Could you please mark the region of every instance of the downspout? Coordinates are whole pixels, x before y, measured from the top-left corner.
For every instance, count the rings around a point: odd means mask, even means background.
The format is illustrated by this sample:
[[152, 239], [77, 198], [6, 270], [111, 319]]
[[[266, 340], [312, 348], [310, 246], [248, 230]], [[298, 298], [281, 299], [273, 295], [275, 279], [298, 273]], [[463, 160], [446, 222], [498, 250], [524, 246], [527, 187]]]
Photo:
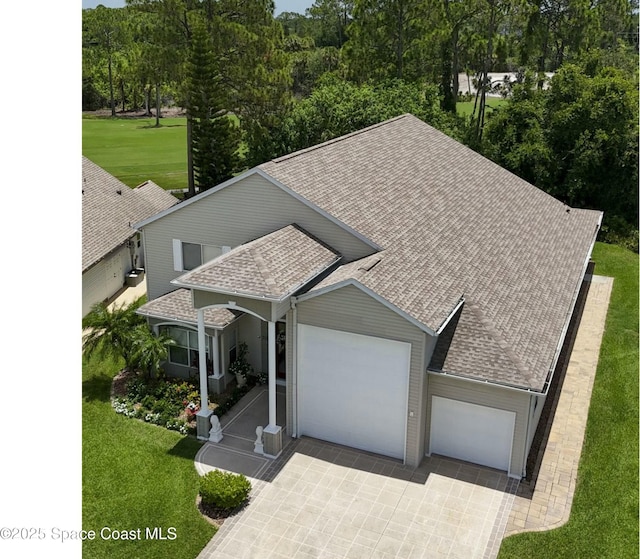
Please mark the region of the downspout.
[[527, 459], [529, 454], [530, 449], [532, 440], [532, 435], [531, 431], [532, 419], [534, 411], [533, 403], [537, 397], [532, 395], [529, 398], [529, 411], [527, 417], [527, 425], [526, 429], [527, 435], [525, 447], [523, 453], [523, 457], [522, 476], [523, 480], [526, 476]]
[[291, 369], [292, 373], [291, 386], [292, 410], [292, 430], [291, 435], [293, 438], [297, 438], [298, 417], [297, 412], [298, 407], [297, 402], [298, 398], [297, 387], [297, 300], [295, 296], [291, 296], [292, 320], [291, 339], [292, 347], [292, 360]]

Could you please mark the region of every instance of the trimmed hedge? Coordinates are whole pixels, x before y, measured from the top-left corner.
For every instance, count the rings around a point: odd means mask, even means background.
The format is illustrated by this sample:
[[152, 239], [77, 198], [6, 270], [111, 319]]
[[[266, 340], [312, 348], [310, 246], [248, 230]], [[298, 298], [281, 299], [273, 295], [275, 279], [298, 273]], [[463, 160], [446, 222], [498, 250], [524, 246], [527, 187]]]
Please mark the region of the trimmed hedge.
[[251, 484], [245, 476], [241, 474], [236, 474], [219, 470], [214, 470], [201, 477], [200, 482], [200, 494], [203, 503], [216, 506], [222, 509], [233, 509], [239, 506], [247, 499], [252, 487]]

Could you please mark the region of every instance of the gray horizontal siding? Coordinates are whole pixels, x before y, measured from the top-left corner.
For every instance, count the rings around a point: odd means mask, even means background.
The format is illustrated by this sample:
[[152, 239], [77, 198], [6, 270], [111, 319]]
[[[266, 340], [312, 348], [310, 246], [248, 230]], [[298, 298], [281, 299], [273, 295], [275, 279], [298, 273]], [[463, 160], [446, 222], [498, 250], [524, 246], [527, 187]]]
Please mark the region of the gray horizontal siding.
[[202, 244], [235, 247], [274, 231], [294, 222], [337, 250], [349, 261], [371, 254], [373, 250], [366, 244], [259, 175], [253, 175], [191, 204], [186, 205], [143, 228], [148, 292], [149, 298], [153, 299], [174, 289], [169, 282], [182, 274], [173, 270], [173, 256], [172, 239]]
[[432, 396], [438, 396], [479, 405], [515, 412], [516, 416], [510, 468], [510, 473], [516, 476], [520, 476], [524, 468], [524, 454], [527, 436], [527, 430], [529, 407], [529, 395], [525, 393], [507, 389], [488, 384], [482, 384], [439, 374], [428, 374], [428, 381], [426, 409], [425, 450], [429, 452], [429, 445], [431, 406]]
[[423, 455], [423, 428], [424, 422], [422, 401], [424, 377], [424, 355], [427, 335], [401, 317], [354, 286], [347, 286], [298, 303], [297, 323], [407, 342], [411, 344], [411, 361], [409, 377], [409, 392], [408, 407], [409, 413], [413, 412], [413, 417], [407, 417], [407, 429], [406, 464], [413, 466], [419, 465]]

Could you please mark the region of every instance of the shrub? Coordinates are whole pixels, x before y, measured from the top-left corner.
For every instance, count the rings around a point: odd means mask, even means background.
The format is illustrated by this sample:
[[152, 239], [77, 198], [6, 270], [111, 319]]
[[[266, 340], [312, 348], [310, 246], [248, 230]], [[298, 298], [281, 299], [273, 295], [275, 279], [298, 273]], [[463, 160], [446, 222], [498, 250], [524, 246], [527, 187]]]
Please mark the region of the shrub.
[[200, 494], [203, 504], [213, 505], [223, 509], [234, 509], [243, 503], [248, 497], [251, 488], [251, 484], [245, 476], [241, 474], [236, 474], [219, 470], [213, 470], [203, 476], [200, 480]]

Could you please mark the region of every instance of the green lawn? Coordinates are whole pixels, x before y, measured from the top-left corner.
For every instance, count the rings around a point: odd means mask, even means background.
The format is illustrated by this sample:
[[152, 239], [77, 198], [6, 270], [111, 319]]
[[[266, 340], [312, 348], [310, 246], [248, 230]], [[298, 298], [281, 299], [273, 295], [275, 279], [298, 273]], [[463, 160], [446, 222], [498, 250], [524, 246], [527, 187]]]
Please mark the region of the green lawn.
[[[474, 106], [474, 101], [467, 102], [458, 102], [456, 105], [458, 115], [466, 116], [470, 116], [472, 114]], [[486, 105], [486, 113], [490, 113], [493, 108], [496, 108], [506, 103], [507, 101], [501, 98], [492, 98], [487, 98]]]
[[520, 534], [504, 539], [498, 559], [522, 558], [587, 559], [638, 558], [638, 458], [639, 454], [638, 441], [638, 315], [638, 255], [620, 247], [598, 243], [594, 251], [597, 274], [615, 277], [613, 290], [590, 407], [584, 443], [571, 515], [567, 524], [552, 531]]
[[183, 559], [194, 559], [215, 533], [215, 528], [202, 518], [195, 506], [199, 478], [192, 461], [201, 445], [196, 440], [162, 428], [118, 415], [112, 410], [109, 399], [111, 380], [119, 369], [120, 363], [95, 359], [89, 361], [83, 360], [83, 439], [82, 443], [83, 465], [83, 529], [99, 531], [105, 527], [114, 530], [140, 530], [144, 539], [146, 528], [161, 528], [165, 537], [175, 531], [175, 540], [106, 541], [97, 536], [96, 540], [83, 542], [83, 555], [84, 559]]
[[159, 128], [155, 128], [155, 118], [82, 118], [82, 132], [83, 140], [82, 151], [84, 155], [129, 186], [133, 187], [147, 180], [151, 180], [165, 189], [178, 189], [187, 187], [186, 118], [163, 118]]

